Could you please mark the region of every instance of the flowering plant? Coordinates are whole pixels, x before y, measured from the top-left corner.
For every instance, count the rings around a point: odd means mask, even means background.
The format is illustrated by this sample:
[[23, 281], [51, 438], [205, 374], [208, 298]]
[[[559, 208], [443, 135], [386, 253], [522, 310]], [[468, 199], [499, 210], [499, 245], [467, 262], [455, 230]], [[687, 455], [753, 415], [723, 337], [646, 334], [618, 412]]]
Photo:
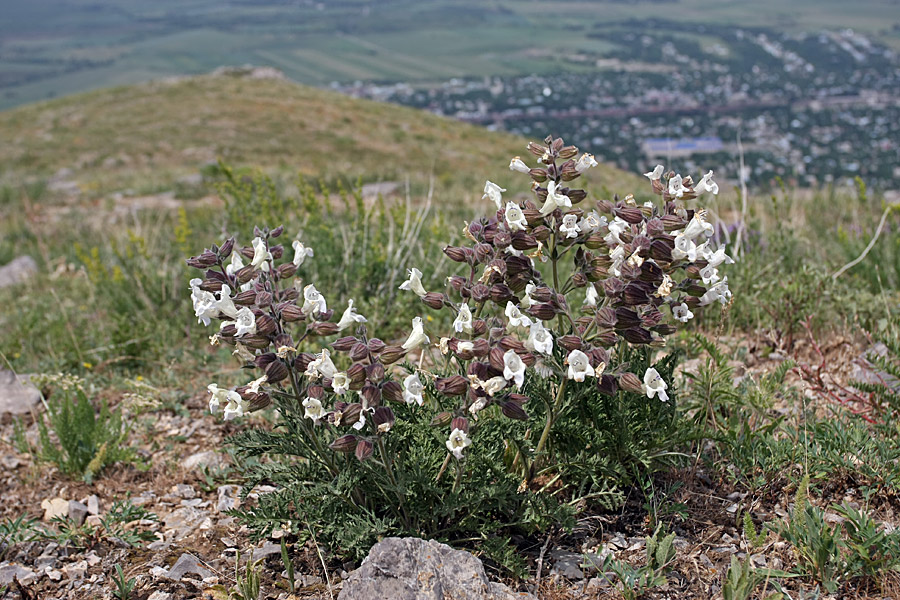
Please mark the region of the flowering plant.
[[[234, 440], [246, 454], [279, 454], [303, 459], [257, 470], [256, 477], [282, 485], [247, 518], [265, 531], [300, 516], [328, 530], [322, 497], [334, 497], [367, 522], [367, 536], [398, 532], [446, 536], [494, 522], [536, 525], [554, 513], [547, 482], [567, 487], [566, 467], [604, 444], [575, 425], [586, 421], [599, 431], [615, 409], [602, 399], [642, 398], [645, 417], [672, 406], [670, 383], [672, 356], [653, 366], [651, 350], [665, 346], [665, 337], [693, 317], [693, 310], [732, 297], [718, 268], [733, 260], [709, 242], [713, 229], [703, 212], [682, 206], [700, 192], [718, 192], [711, 171], [697, 183], [658, 167], [647, 175], [660, 201], [638, 205], [632, 196], [582, 206], [588, 194], [572, 184], [597, 161], [559, 139], [547, 138], [544, 144], [528, 144], [538, 166], [514, 157], [508, 168], [531, 179], [532, 199], [504, 199], [505, 188], [488, 181], [483, 194], [496, 211], [464, 226], [465, 245], [444, 247], [444, 253], [463, 270], [448, 277], [445, 290], [426, 290], [420, 270], [410, 265], [408, 279], [399, 286], [434, 311], [450, 311], [452, 330], [442, 334], [426, 330], [426, 320], [415, 316], [405, 340], [385, 341], [371, 335], [352, 300], [337, 314], [313, 283], [303, 284], [295, 275], [316, 254], [299, 240], [292, 240], [293, 259], [277, 241], [284, 229], [255, 229], [251, 246], [237, 247], [233, 238], [187, 261], [205, 274], [189, 284], [196, 317], [204, 324], [221, 321], [211, 343], [230, 345], [246, 367], [263, 372], [251, 382], [231, 390], [210, 384], [210, 410], [229, 420], [275, 403], [280, 417], [275, 432], [246, 431]], [[310, 480], [326, 486], [312, 491]]]

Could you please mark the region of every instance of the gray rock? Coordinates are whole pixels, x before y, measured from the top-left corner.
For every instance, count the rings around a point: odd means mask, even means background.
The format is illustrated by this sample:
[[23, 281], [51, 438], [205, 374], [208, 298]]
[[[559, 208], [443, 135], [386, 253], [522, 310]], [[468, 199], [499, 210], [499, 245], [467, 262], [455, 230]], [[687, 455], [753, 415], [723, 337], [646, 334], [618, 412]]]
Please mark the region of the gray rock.
[[387, 538], [374, 546], [360, 568], [356, 570], [344, 581], [338, 600], [445, 600], [535, 600], [531, 594], [513, 592], [504, 585], [490, 582], [485, 574], [482, 562], [468, 552], [455, 550], [441, 543], [414, 538]]
[[14, 259], [9, 263], [0, 268], [0, 288], [4, 288], [24, 282], [34, 276], [38, 270], [37, 264], [32, 257], [25, 255]]
[[261, 548], [254, 548], [252, 557], [254, 561], [273, 555], [280, 554], [281, 550], [280, 544], [275, 544], [267, 541]]
[[173, 600], [173, 595], [169, 593], [161, 591], [156, 591], [147, 598], [147, 600]]
[[575, 553], [557, 550], [550, 553], [555, 565], [550, 571], [551, 575], [556, 575], [571, 580], [579, 580], [583, 579], [585, 575], [582, 566], [583, 555]]
[[239, 491], [240, 493], [240, 486], [236, 485], [224, 485], [218, 488], [218, 499], [216, 507], [216, 511], [220, 513], [240, 507]]
[[68, 513], [69, 518], [75, 521], [79, 525], [83, 524], [89, 512], [88, 507], [83, 503], [73, 500], [69, 500]]
[[28, 376], [18, 376], [11, 371], [5, 370], [0, 370], [0, 413], [21, 414], [29, 413], [40, 402], [41, 396], [39, 390], [31, 384]]
[[92, 495], [87, 498], [87, 505], [88, 513], [92, 515], [99, 515], [100, 510], [99, 507], [99, 499], [96, 495]]
[[180, 581], [186, 574], [191, 573], [199, 575], [202, 578], [210, 577], [214, 574], [202, 566], [196, 557], [187, 553], [183, 553], [176, 562], [169, 570], [166, 577], [175, 581]]
[[175, 496], [186, 499], [192, 499], [198, 496], [197, 492], [191, 485], [179, 483], [173, 486], [172, 492]]
[[198, 469], [204, 466], [210, 468], [223, 466], [227, 463], [227, 459], [221, 454], [211, 450], [196, 453], [186, 458], [182, 461], [182, 468], [189, 470]]
[[41, 555], [34, 560], [34, 567], [38, 569], [50, 568], [54, 568], [58, 561], [57, 557], [53, 556], [47, 556]]
[[36, 578], [35, 572], [31, 569], [17, 564], [5, 564], [0, 567], [0, 585], [5, 586], [10, 584], [17, 580], [23, 585], [27, 585], [33, 582]]
[[[163, 520], [167, 533], [171, 531], [175, 541], [182, 539], [200, 527], [209, 514], [205, 511], [190, 507], [181, 507], [166, 515]], [[173, 541], [167, 534], [166, 536], [167, 541]]]

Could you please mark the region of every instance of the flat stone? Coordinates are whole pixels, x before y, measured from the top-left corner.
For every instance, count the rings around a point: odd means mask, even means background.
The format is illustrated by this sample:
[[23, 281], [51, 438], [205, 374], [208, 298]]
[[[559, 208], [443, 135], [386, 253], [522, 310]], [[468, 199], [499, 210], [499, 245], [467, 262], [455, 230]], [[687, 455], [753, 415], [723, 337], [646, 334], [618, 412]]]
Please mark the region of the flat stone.
[[198, 496], [197, 492], [191, 485], [179, 483], [172, 487], [172, 492], [175, 496], [186, 499], [192, 499]]
[[31, 256], [23, 255], [14, 259], [9, 263], [0, 267], [0, 288], [3, 288], [22, 283], [30, 279], [37, 273], [38, 269], [36, 261]]
[[573, 581], [583, 579], [585, 575], [581, 566], [583, 559], [582, 555], [573, 552], [557, 551], [551, 552], [551, 558], [554, 562], [554, 565], [550, 572], [551, 575], [557, 575]]
[[83, 579], [87, 571], [88, 567], [87, 562], [83, 560], [73, 564], [68, 565], [62, 568], [62, 570], [67, 576], [69, 580], [74, 581]]
[[218, 497], [216, 508], [217, 512], [220, 513], [238, 508], [240, 505], [239, 493], [241, 488], [237, 485], [223, 485], [217, 489]]
[[41, 397], [40, 391], [32, 384], [28, 376], [18, 375], [8, 370], [0, 370], [0, 414], [6, 413], [13, 414], [26, 414], [32, 411], [36, 405], [40, 403]]
[[56, 517], [64, 517], [68, 516], [69, 506], [69, 501], [58, 497], [51, 499], [45, 499], [41, 504], [41, 508], [45, 511], [43, 519], [49, 521]]
[[281, 545], [267, 542], [260, 548], [253, 548], [253, 559], [254, 561], [273, 555], [280, 554], [281, 550]]
[[445, 544], [414, 538], [386, 538], [374, 546], [360, 568], [353, 571], [343, 583], [338, 600], [349, 600], [389, 598], [393, 600], [535, 600], [531, 594], [514, 592], [502, 584], [490, 582], [485, 573], [481, 561], [468, 552], [453, 549]]
[[199, 575], [202, 579], [213, 576], [212, 572], [202, 566], [196, 557], [187, 553], [183, 553], [172, 567], [167, 571], [166, 577], [175, 581], [180, 581], [186, 574], [190, 573]]
[[156, 591], [147, 598], [147, 600], [173, 600], [173, 595], [169, 593], [161, 591]]
[[189, 470], [198, 469], [204, 467], [210, 468], [223, 466], [227, 463], [227, 459], [221, 454], [211, 450], [193, 454], [182, 461], [182, 468]]
[[68, 516], [79, 525], [83, 524], [89, 512], [88, 507], [80, 502], [71, 499], [68, 504]]
[[86, 506], [90, 515], [99, 515], [100, 510], [99, 507], [99, 499], [96, 495], [92, 495], [87, 498]]
[[36, 579], [35, 573], [32, 569], [16, 564], [5, 564], [0, 567], [0, 585], [6, 586], [17, 580], [24, 585], [31, 583]]
[[201, 526], [208, 518], [207, 512], [190, 507], [182, 507], [173, 511], [164, 517], [163, 522], [166, 529], [174, 532], [174, 539], [179, 540], [188, 535], [193, 531]]

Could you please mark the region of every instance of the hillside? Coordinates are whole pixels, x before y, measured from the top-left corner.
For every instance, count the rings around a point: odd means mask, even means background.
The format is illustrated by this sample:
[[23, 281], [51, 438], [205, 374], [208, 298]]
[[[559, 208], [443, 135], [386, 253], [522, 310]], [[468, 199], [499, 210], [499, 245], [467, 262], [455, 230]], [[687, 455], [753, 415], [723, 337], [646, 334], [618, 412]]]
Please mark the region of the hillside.
[[[230, 164], [329, 178], [362, 178], [365, 182], [404, 180], [425, 184], [432, 172], [440, 189], [462, 183], [468, 195], [474, 195], [485, 178], [503, 173], [510, 156], [525, 153], [526, 140], [403, 107], [350, 98], [328, 91], [294, 84], [282, 79], [210, 75], [153, 82], [86, 93], [0, 112], [0, 181], [56, 177], [76, 182], [83, 196], [96, 198], [119, 190], [131, 195], [153, 193], [171, 188], [181, 178], [197, 173], [202, 166], [221, 159]], [[617, 169], [601, 167], [593, 173], [592, 181], [610, 185], [635, 181]]]

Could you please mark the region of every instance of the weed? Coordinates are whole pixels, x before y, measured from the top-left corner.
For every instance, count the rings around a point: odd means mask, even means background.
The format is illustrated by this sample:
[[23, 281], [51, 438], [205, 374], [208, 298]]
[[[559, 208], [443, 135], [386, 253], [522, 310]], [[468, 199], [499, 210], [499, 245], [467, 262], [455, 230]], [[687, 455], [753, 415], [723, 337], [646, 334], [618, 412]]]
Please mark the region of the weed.
[[121, 565], [117, 564], [115, 565], [116, 572], [111, 578], [116, 587], [113, 593], [120, 600], [129, 600], [136, 585], [136, 578], [126, 578]]
[[14, 519], [7, 518], [0, 522], [0, 560], [4, 559], [9, 551], [17, 544], [31, 540], [34, 536], [37, 524], [35, 520], [26, 518], [24, 514]]
[[229, 600], [258, 600], [260, 593], [260, 577], [262, 560], [252, 561], [252, 552], [244, 566], [243, 573], [241, 573], [241, 566], [240, 553], [237, 554], [235, 566], [235, 583], [229, 595]]

